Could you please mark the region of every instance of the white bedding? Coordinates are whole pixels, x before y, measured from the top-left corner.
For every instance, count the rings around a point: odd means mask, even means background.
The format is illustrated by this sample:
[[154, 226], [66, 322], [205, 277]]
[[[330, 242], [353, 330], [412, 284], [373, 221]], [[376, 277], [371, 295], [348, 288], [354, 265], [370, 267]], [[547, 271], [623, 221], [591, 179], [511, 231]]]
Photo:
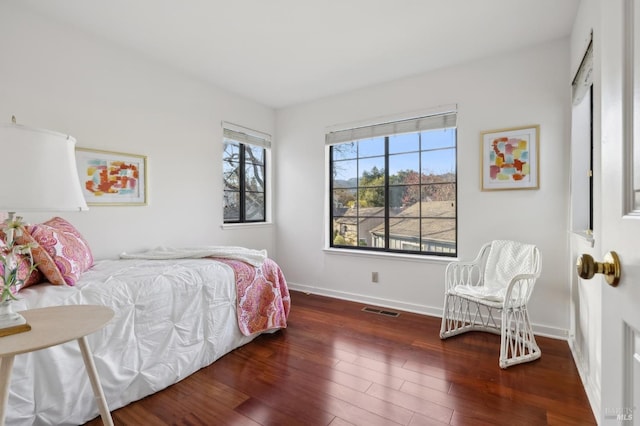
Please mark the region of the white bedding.
[[[178, 259], [169, 261], [133, 259], [99, 261], [84, 274], [74, 288], [41, 284], [22, 290], [15, 305], [17, 310], [55, 305], [96, 304], [111, 307], [116, 315], [106, 327], [88, 337], [89, 342], [110, 410], [114, 410], [175, 383], [234, 349], [252, 340], [256, 336], [244, 336], [238, 328], [236, 313], [236, 292], [233, 269], [224, 264], [210, 259]], [[55, 347], [15, 357], [6, 416], [6, 425], [64, 425], [81, 424], [97, 416], [98, 411], [76, 341]]]
[[179, 247], [181, 248], [160, 246], [143, 252], [133, 253], [129, 253], [125, 252], [120, 254], [120, 258], [125, 259], [173, 259], [196, 258], [206, 258], [204, 257], [231, 259], [239, 260], [254, 266], [259, 266], [267, 259], [267, 250], [257, 250], [243, 247], [227, 246], [209, 246], [187, 247]]

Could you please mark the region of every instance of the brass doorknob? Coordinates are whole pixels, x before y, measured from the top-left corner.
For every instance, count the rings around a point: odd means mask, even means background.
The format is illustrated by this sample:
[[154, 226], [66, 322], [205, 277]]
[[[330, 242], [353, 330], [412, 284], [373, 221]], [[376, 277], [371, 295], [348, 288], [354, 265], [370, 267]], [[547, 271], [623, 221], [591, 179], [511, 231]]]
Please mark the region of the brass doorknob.
[[583, 254], [578, 257], [576, 264], [577, 274], [584, 279], [591, 279], [594, 275], [599, 273], [604, 274], [607, 283], [614, 287], [618, 285], [621, 273], [621, 268], [618, 256], [616, 252], [612, 251], [605, 254], [603, 262], [596, 262], [591, 255]]

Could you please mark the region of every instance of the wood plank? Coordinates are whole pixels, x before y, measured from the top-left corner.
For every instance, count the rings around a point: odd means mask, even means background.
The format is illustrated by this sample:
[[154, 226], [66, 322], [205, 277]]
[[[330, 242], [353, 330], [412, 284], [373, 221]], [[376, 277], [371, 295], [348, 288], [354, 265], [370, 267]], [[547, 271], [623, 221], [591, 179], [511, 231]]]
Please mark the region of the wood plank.
[[[440, 318], [402, 312], [396, 318], [364, 312], [362, 304], [296, 292], [292, 292], [292, 308], [288, 328], [273, 334], [260, 336], [179, 383], [112, 413], [117, 425], [194, 425], [217, 424], [262, 425], [286, 424], [291, 425], [475, 425], [592, 425], [596, 424], [566, 341], [537, 337], [543, 355], [539, 360], [501, 370], [498, 365], [500, 336], [485, 333], [471, 332], [442, 341], [439, 337]], [[98, 418], [86, 425], [101, 425]]]

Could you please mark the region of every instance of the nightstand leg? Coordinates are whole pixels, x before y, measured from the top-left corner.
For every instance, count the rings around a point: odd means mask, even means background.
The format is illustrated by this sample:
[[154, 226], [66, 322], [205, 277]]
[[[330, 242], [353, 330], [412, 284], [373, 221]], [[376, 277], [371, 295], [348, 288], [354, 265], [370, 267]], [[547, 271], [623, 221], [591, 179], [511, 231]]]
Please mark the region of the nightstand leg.
[[0, 358], [0, 426], [4, 426], [5, 422], [5, 415], [6, 407], [8, 402], [9, 390], [11, 375], [14, 359], [14, 355], [11, 355]]
[[107, 426], [112, 426], [114, 425], [108, 408], [103, 390], [101, 386], [95, 365], [85, 335], [77, 340], [81, 350], [82, 355], [87, 371], [95, 397], [96, 399], [103, 424]]

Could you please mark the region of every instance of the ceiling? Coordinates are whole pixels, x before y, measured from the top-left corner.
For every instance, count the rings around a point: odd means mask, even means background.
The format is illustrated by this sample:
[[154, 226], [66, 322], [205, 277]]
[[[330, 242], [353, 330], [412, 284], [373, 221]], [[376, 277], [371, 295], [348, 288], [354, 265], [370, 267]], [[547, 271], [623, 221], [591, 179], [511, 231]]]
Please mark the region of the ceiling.
[[457, 64], [569, 36], [580, 0], [187, 0], [19, 0], [20, 6], [82, 30], [238, 94], [273, 108], [280, 108]]

